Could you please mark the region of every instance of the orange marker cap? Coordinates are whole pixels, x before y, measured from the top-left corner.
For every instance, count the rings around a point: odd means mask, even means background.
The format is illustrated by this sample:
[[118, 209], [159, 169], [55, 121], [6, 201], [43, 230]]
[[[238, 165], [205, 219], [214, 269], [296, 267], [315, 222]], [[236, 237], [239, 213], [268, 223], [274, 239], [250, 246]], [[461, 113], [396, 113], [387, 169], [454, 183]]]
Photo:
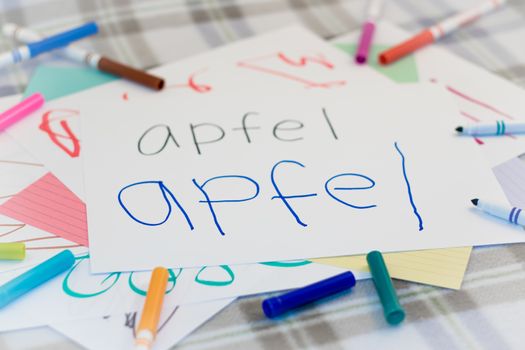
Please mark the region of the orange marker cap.
[[408, 54], [409, 54], [422, 47], [433, 42], [434, 38], [430, 30], [424, 30], [415, 36], [393, 47], [386, 50], [379, 54], [379, 62], [384, 65], [389, 64], [399, 59]]
[[151, 277], [141, 317], [137, 331], [136, 345], [145, 348], [149, 348], [156, 335], [157, 328], [160, 317], [164, 297], [166, 290], [169, 275], [167, 269], [162, 267], [156, 267], [153, 271]]

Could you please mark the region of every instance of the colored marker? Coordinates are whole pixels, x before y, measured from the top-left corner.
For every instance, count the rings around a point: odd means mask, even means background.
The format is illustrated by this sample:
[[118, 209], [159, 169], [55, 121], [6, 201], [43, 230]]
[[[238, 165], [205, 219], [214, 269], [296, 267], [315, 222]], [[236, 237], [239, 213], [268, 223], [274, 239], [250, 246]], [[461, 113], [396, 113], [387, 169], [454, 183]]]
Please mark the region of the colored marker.
[[495, 136], [507, 134], [516, 134], [525, 133], [525, 123], [506, 123], [502, 120], [491, 123], [483, 124], [474, 124], [466, 126], [460, 126], [455, 129], [457, 132], [465, 135], [484, 136]]
[[269, 298], [263, 301], [262, 306], [263, 311], [268, 318], [275, 318], [291, 310], [319, 300], [326, 297], [336, 294], [343, 291], [348, 290], [355, 286], [356, 281], [352, 272], [349, 271], [332, 277], [278, 296]]
[[162, 267], [158, 267], [153, 270], [148, 289], [140, 321], [137, 331], [135, 343], [135, 350], [145, 350], [150, 349], [156, 336], [158, 323], [159, 321], [164, 297], [168, 280], [168, 270]]
[[[123, 78], [156, 90], [161, 90], [164, 86], [164, 79], [150, 74], [144, 71], [136, 69], [84, 49], [72, 46], [69, 46], [58, 52], [67, 58], [79, 63], [83, 63], [91, 67]], [[21, 27], [11, 23], [7, 23], [2, 26], [3, 35], [24, 43], [30, 43], [44, 38], [42, 35], [30, 29]]]
[[496, 204], [490, 203], [486, 203], [476, 198], [470, 201], [479, 209], [491, 215], [510, 222], [510, 223], [518, 225], [525, 226], [525, 214], [521, 215], [522, 213], [522, 209], [516, 207], [512, 207]]
[[367, 12], [367, 19], [363, 24], [360, 38], [356, 53], [355, 59], [357, 64], [362, 64], [366, 63], [373, 36], [375, 29], [376, 24], [375, 23], [379, 17], [381, 13], [383, 5], [383, 0], [371, 0]]
[[0, 309], [16, 299], [25, 294], [56, 276], [66, 271], [72, 267], [75, 261], [75, 257], [70, 250], [65, 250], [47, 260], [10, 281], [0, 287]]
[[475, 7], [452, 16], [437, 24], [429, 28], [425, 29], [413, 37], [379, 54], [379, 62], [382, 64], [389, 64], [414, 51], [435, 41], [456, 30], [473, 22], [483, 15], [503, 5], [507, 0], [487, 0]]
[[0, 68], [30, 59], [40, 54], [62, 47], [66, 46], [73, 41], [78, 40], [97, 33], [98, 29], [97, 25], [93, 22], [90, 22], [79, 27], [49, 37], [39, 41], [30, 43], [25, 46], [13, 49], [12, 51], [0, 54]]
[[0, 243], [0, 260], [24, 260], [25, 258], [25, 243], [16, 242], [14, 243]]
[[4, 112], [0, 114], [0, 131], [4, 130], [13, 124], [27, 116], [40, 108], [44, 103], [44, 97], [39, 93], [35, 93], [13, 107]]
[[401, 323], [405, 319], [405, 314], [404, 310], [400, 304], [390, 276], [381, 253], [378, 251], [373, 251], [367, 254], [367, 261], [372, 275], [373, 281], [382, 304], [385, 318], [389, 324], [394, 325]]

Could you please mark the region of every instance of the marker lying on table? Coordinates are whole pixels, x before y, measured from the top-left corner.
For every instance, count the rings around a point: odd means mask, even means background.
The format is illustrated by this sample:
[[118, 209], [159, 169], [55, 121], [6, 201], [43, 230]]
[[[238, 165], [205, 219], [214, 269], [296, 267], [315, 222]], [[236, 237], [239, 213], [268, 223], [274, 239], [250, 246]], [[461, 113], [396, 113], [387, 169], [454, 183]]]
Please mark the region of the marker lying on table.
[[495, 121], [497, 122], [486, 124], [474, 124], [466, 126], [460, 126], [455, 129], [458, 133], [467, 135], [482, 136], [486, 135], [487, 136], [493, 135], [494, 136], [508, 134], [516, 134], [525, 133], [525, 123], [506, 123], [503, 121]]
[[[58, 52], [64, 56], [76, 62], [83, 63], [93, 68], [112, 74], [137, 83], [155, 90], [160, 90], [165, 86], [163, 78], [152, 75], [144, 71], [136, 69], [89, 51], [74, 46], [70, 46]], [[24, 43], [30, 43], [44, 38], [38, 33], [27, 28], [24, 28], [12, 23], [7, 23], [2, 26], [2, 30], [5, 36], [9, 37]]]
[[136, 350], [144, 350], [151, 349], [154, 340], [156, 336], [158, 323], [160, 318], [161, 311], [169, 275], [167, 269], [162, 267], [158, 267], [153, 270], [150, 281], [140, 321], [136, 334], [135, 347]]
[[372, 275], [373, 281], [382, 304], [385, 318], [389, 324], [394, 325], [401, 323], [405, 317], [405, 312], [400, 304], [387, 268], [381, 253], [378, 251], [373, 251], [367, 254], [366, 258]]
[[39, 93], [35, 93], [22, 101], [13, 107], [4, 112], [0, 114], [0, 132], [4, 130], [13, 124], [27, 116], [40, 108], [44, 103], [44, 97]]
[[371, 0], [367, 12], [367, 16], [366, 20], [363, 24], [360, 38], [356, 53], [355, 59], [358, 64], [362, 64], [366, 63], [373, 36], [375, 29], [376, 24], [375, 23], [380, 16], [383, 4], [383, 0]]
[[268, 318], [272, 318], [277, 317], [291, 310], [319, 300], [335, 294], [352, 288], [356, 282], [353, 273], [349, 271], [315, 283], [278, 296], [269, 298], [263, 301], [262, 306], [263, 311]]
[[73, 41], [78, 40], [97, 33], [98, 29], [97, 25], [93, 22], [90, 22], [79, 27], [54, 35], [39, 41], [30, 43], [25, 46], [13, 49], [12, 51], [0, 54], [0, 68], [30, 59], [42, 53], [66, 46]]
[[503, 5], [507, 0], [487, 0], [475, 7], [452, 16], [433, 26], [422, 31], [413, 37], [379, 54], [379, 62], [382, 64], [389, 64], [414, 51], [433, 42], [454, 31], [473, 22], [483, 15]]
[[24, 260], [26, 251], [25, 248], [25, 243], [15, 242], [13, 243], [0, 243], [0, 260]]
[[70, 250], [65, 250], [56, 255], [1, 286], [0, 287], [0, 309], [16, 299], [72, 267], [75, 261], [75, 257]]
[[522, 209], [515, 207], [511, 207], [495, 204], [490, 203], [486, 203], [476, 198], [471, 200], [474, 205], [481, 210], [491, 215], [510, 222], [517, 225], [525, 226], [525, 214], [521, 216]]

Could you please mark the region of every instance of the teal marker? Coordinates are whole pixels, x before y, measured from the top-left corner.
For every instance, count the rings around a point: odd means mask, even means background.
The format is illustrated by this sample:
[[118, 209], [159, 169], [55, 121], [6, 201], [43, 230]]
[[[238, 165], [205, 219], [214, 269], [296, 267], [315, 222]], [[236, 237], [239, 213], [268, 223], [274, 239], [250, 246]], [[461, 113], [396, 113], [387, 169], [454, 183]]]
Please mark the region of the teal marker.
[[71, 268], [75, 261], [75, 257], [70, 250], [65, 250], [8, 282], [0, 287], [0, 308], [2, 308], [16, 299], [51, 279]]
[[389, 324], [394, 325], [401, 323], [405, 317], [405, 313], [399, 302], [388, 271], [381, 253], [378, 251], [373, 251], [367, 254], [367, 260], [373, 279], [374, 284], [378, 293], [380, 299], [383, 306], [384, 314], [386, 319]]

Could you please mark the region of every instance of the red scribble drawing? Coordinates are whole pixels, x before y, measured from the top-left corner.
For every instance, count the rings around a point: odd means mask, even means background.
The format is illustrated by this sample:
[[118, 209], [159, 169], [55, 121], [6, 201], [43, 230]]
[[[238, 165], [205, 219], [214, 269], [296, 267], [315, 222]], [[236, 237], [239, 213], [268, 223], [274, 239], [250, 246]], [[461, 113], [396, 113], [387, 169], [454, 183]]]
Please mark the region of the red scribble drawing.
[[195, 77], [199, 74], [200, 74], [206, 71], [208, 69], [203, 69], [198, 71], [191, 74], [185, 84], [176, 84], [167, 86], [167, 88], [188, 88], [195, 92], [200, 93], [207, 93], [211, 91], [212, 90], [212, 86], [207, 84], [202, 83], [198, 83], [195, 81]]
[[334, 64], [329, 61], [322, 55], [318, 53], [318, 57], [310, 57], [304, 56], [300, 57], [298, 61], [294, 61], [283, 53], [279, 52], [276, 56], [283, 62], [293, 66], [304, 67], [310, 62], [318, 64], [323, 66], [331, 70], [334, 68]]
[[[456, 96], [461, 98], [469, 102], [479, 106], [497, 114], [508, 119], [512, 120], [516, 119], [514, 117], [489, 104], [485, 102], [468, 95], [449, 85], [445, 85], [445, 89]], [[429, 80], [434, 83], [438, 83], [436, 79], [433, 78]]]
[[[67, 118], [76, 117], [81, 113], [76, 110], [65, 109], [49, 110], [43, 114], [41, 123], [38, 128], [47, 134], [52, 142], [72, 158], [78, 157], [80, 153], [80, 143], [78, 138], [69, 126]], [[63, 130], [64, 133], [60, 133]]]
[[[313, 65], [321, 66], [328, 70], [334, 70], [334, 64], [327, 59], [322, 54], [318, 54], [315, 56], [300, 56], [299, 58], [293, 59], [282, 52], [277, 52], [277, 53], [244, 60], [238, 62], [236, 66], [268, 74], [289, 80], [297, 82], [308, 88], [329, 88], [342, 86], [346, 84], [346, 80], [341, 80], [322, 82], [310, 80], [303, 75], [301, 71], [296, 70], [297, 74], [284, 71], [287, 66], [290, 67], [303, 69]], [[274, 68], [276, 62], [276, 61], [284, 65], [283, 70]]]
[[475, 142], [479, 145], [484, 145], [484, 142], [480, 139], [476, 137], [473, 138]]
[[122, 96], [123, 100], [128, 101], [128, 93], [126, 92], [125, 94], [124, 92]]
[[465, 117], [471, 120], [476, 123], [481, 121], [480, 119], [474, 116], [463, 111], [460, 111], [460, 114]]

